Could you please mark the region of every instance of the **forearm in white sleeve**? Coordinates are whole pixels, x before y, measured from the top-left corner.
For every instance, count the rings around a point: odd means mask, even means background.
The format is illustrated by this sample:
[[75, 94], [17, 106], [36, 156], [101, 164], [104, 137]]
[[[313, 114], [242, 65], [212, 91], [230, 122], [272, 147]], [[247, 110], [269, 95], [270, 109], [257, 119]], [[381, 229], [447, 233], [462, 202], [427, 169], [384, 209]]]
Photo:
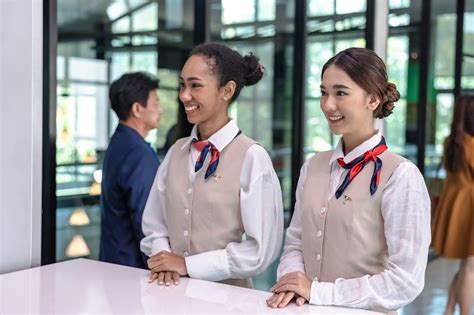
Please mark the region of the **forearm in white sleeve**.
[[294, 211], [290, 225], [287, 230], [285, 244], [284, 248], [277, 271], [277, 281], [284, 275], [288, 273], [297, 271], [301, 272], [305, 272], [302, 250], [302, 213], [301, 206], [302, 196], [307, 170], [308, 162], [306, 162], [301, 169], [296, 192], [296, 201]]
[[142, 229], [145, 237], [141, 240], [140, 245], [141, 250], [146, 256], [151, 256], [161, 251], [171, 251], [169, 243], [168, 234], [167, 221], [165, 209], [165, 184], [164, 180], [169, 163], [171, 148], [160, 166], [155, 177], [149, 196], [146, 203], [142, 219]]

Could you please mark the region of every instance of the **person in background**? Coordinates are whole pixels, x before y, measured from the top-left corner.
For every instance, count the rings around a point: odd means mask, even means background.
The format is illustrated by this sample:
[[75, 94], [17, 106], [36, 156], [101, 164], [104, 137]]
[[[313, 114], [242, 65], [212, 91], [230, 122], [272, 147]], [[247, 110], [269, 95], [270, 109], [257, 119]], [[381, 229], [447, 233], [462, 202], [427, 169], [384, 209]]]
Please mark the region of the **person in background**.
[[178, 96], [177, 105], [178, 103], [178, 109], [177, 122], [173, 125], [170, 128], [167, 132], [166, 137], [166, 141], [162, 149], [160, 149], [159, 153], [162, 153], [164, 156], [175, 142], [181, 138], [189, 136], [191, 133], [193, 126], [187, 119], [185, 110], [184, 106]]
[[297, 186], [295, 211], [288, 229], [285, 246], [278, 269], [278, 281], [271, 290], [275, 294], [266, 301], [271, 308], [284, 307], [293, 299], [300, 306], [306, 301], [316, 305], [330, 305], [366, 309], [385, 312], [395, 310], [411, 302], [423, 289], [430, 237], [430, 200], [422, 175], [413, 163], [389, 150], [381, 131], [374, 129], [374, 118], [383, 118], [391, 114], [399, 95], [395, 84], [388, 82], [385, 64], [373, 51], [363, 48], [348, 48], [329, 59], [323, 67], [320, 105], [332, 133], [342, 136], [335, 150], [317, 153], [303, 164]]
[[448, 258], [461, 260], [460, 267], [453, 279], [450, 286], [445, 314], [454, 314], [456, 305], [460, 305], [460, 315], [471, 315], [474, 298], [474, 95], [460, 95], [454, 105], [454, 111], [450, 135], [446, 138], [443, 162], [447, 175], [442, 188], [438, 204], [434, 212], [433, 237], [432, 247], [437, 255]]
[[138, 72], [125, 74], [111, 84], [109, 92], [111, 106], [118, 117], [119, 123], [111, 139], [104, 157], [101, 190], [101, 202], [102, 208], [100, 250], [99, 258], [101, 261], [147, 269], [146, 257], [140, 252], [140, 242], [144, 235], [141, 228], [143, 211], [156, 173], [160, 163], [154, 149], [144, 139], [150, 131], [157, 127], [162, 110], [157, 93], [158, 80], [145, 73]]
[[250, 54], [243, 57], [237, 52], [220, 43], [206, 43], [194, 48], [181, 71], [179, 97], [182, 102], [189, 122], [195, 124], [189, 137], [182, 138], [171, 147], [157, 173], [143, 216], [143, 229], [145, 236], [141, 243], [141, 249], [149, 257], [150, 280], [166, 285], [179, 283], [179, 277], [184, 276], [245, 287], [252, 287], [251, 277], [264, 271], [279, 256], [283, 235], [283, 210], [280, 184], [269, 156], [265, 149], [241, 132], [235, 120], [228, 118], [229, 105], [237, 99], [243, 87], [256, 84], [263, 76], [263, 67], [256, 56]]

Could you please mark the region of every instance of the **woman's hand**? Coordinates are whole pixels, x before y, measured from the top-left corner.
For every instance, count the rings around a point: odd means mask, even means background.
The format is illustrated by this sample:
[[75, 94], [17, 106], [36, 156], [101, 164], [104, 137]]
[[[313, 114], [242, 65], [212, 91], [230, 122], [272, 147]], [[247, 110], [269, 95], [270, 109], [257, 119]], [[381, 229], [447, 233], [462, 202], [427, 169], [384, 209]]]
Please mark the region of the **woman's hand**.
[[284, 275], [280, 279], [271, 289], [271, 292], [275, 293], [288, 292], [293, 292], [302, 297], [309, 302], [311, 289], [312, 281], [305, 273], [301, 272], [293, 272]]
[[163, 285], [169, 286], [173, 280], [173, 284], [177, 285], [179, 284], [179, 280], [180, 276], [177, 272], [172, 272], [168, 271], [164, 272], [156, 272], [150, 271], [149, 283], [151, 283], [155, 281], [156, 280], [159, 285]]
[[184, 258], [173, 253], [165, 251], [162, 251], [150, 257], [147, 262], [148, 266], [152, 272], [158, 273], [165, 271], [170, 271], [175, 272], [182, 276], [187, 275], [187, 271], [185, 262]]
[[266, 301], [268, 306], [272, 308], [281, 308], [285, 307], [295, 298], [296, 298], [295, 303], [299, 306], [303, 305], [306, 301], [303, 297], [299, 296], [293, 292], [279, 292], [281, 293], [276, 293], [268, 299]]

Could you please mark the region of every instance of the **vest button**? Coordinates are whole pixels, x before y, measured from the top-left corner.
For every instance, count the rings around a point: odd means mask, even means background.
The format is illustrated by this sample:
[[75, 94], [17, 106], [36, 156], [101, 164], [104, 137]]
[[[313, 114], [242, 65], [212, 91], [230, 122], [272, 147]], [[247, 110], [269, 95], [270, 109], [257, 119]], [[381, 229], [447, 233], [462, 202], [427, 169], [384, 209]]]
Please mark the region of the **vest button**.
[[184, 236], [188, 236], [188, 234], [189, 234], [187, 230], [185, 230], [183, 234]]
[[187, 194], [191, 194], [192, 192], [192, 188], [190, 188], [187, 190]]
[[190, 210], [186, 208], [185, 210], [185, 214], [188, 215], [189, 215], [190, 211]]
[[184, 257], [186, 257], [190, 254], [186, 251], [183, 252]]
[[321, 214], [325, 214], [327, 209], [325, 208], [327, 207], [322, 207], [320, 211]]
[[316, 260], [319, 261], [321, 260], [321, 255], [319, 254], [316, 255]]
[[320, 237], [322, 236], [322, 232], [320, 229], [317, 233], [317, 236]]

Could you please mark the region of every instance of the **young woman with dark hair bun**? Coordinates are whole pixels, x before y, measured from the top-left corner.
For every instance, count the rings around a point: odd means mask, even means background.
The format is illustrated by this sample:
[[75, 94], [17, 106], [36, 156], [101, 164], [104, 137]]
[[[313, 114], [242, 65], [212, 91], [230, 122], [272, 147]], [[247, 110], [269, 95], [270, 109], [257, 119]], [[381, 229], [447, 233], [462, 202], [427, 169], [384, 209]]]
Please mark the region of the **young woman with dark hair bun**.
[[257, 57], [251, 54], [244, 56], [224, 45], [217, 43], [206, 43], [196, 47], [181, 70], [179, 97], [185, 108], [188, 121], [195, 124], [190, 137], [180, 139], [170, 149], [157, 173], [143, 216], [143, 229], [145, 236], [141, 243], [142, 251], [149, 256], [150, 280], [163, 284], [178, 283], [180, 276], [221, 282], [244, 287], [252, 287], [251, 277], [262, 272], [278, 257], [283, 237], [283, 211], [280, 185], [269, 156], [263, 148], [240, 131], [235, 120], [229, 118], [228, 109], [232, 102], [237, 99], [243, 87], [255, 84], [262, 78], [264, 69]]
[[411, 302], [422, 291], [430, 241], [430, 201], [422, 175], [413, 163], [389, 150], [382, 133], [374, 128], [374, 118], [382, 118], [391, 114], [399, 97], [395, 84], [388, 82], [385, 64], [372, 50], [361, 48], [348, 48], [327, 61], [323, 68], [320, 105], [332, 132], [342, 136], [335, 150], [317, 153], [303, 165], [297, 187], [295, 209], [287, 235], [283, 254], [278, 269], [278, 281], [271, 290], [274, 294], [266, 302], [271, 307], [284, 307], [293, 299], [299, 306], [307, 301], [311, 304], [340, 306], [381, 311], [393, 311]]

